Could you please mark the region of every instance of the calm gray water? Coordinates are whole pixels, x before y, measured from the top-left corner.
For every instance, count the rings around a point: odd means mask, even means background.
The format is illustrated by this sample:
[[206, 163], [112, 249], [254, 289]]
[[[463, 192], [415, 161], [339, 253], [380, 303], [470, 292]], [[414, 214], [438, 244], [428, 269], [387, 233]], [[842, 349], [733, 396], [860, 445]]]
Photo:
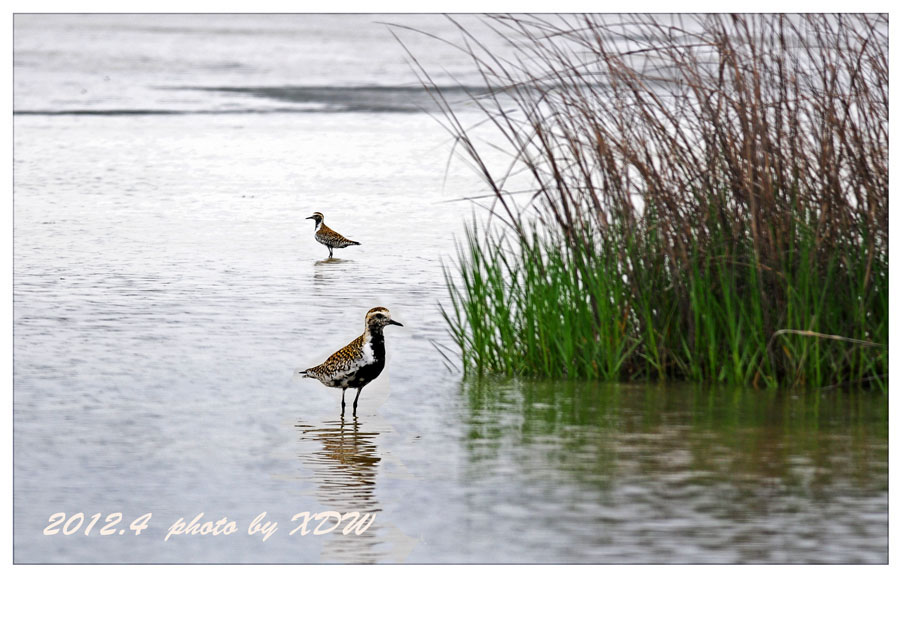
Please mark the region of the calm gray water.
[[[887, 561], [887, 407], [884, 395], [728, 390], [693, 387], [470, 380], [447, 368], [432, 342], [450, 345], [437, 303], [446, 299], [442, 271], [471, 208], [450, 200], [482, 191], [473, 175], [459, 164], [446, 168], [451, 141], [434, 120], [398, 45], [375, 16], [19, 16], [15, 18], [14, 553], [16, 563], [354, 562], [883, 563]], [[339, 392], [294, 376], [360, 334], [366, 309], [384, 304], [405, 327], [387, 329], [388, 368], [363, 394], [358, 418], [340, 416]], [[375, 514], [374, 523], [360, 535], [292, 533], [294, 514], [325, 512]], [[335, 262], [312, 238], [311, 212], [322, 211], [329, 225], [364, 245], [335, 252]], [[441, 47], [414, 39], [425, 61], [451, 69], [466, 83], [477, 84], [470, 67]], [[233, 534], [166, 535], [170, 525], [202, 514], [198, 522], [235, 522]], [[451, 34], [441, 17], [402, 16], [404, 22]], [[247, 531], [261, 513], [278, 528], [267, 538]], [[64, 513], [72, 535], [43, 533], [56, 513]], [[136, 536], [130, 523], [149, 512], [148, 528]], [[123, 516], [100, 535], [110, 513]]]

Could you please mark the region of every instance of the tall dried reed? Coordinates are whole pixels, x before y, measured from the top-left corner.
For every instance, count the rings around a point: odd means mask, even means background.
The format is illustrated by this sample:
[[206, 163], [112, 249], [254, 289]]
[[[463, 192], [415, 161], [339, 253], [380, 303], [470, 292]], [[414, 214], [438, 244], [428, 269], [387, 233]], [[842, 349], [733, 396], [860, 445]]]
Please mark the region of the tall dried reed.
[[[486, 19], [502, 45], [493, 49], [459, 24], [460, 42], [452, 43], [469, 57], [483, 80], [470, 98], [501, 143], [484, 142], [442, 93], [426, 67], [417, 66], [463, 156], [479, 172], [491, 194], [489, 226], [472, 228], [447, 276], [452, 302], [444, 311], [468, 372], [612, 378], [680, 378], [760, 385], [887, 385], [888, 99], [887, 15], [733, 15], [665, 16], [582, 15], [578, 16], [497, 16]], [[505, 167], [490, 166], [491, 148], [499, 148], [511, 163]]]

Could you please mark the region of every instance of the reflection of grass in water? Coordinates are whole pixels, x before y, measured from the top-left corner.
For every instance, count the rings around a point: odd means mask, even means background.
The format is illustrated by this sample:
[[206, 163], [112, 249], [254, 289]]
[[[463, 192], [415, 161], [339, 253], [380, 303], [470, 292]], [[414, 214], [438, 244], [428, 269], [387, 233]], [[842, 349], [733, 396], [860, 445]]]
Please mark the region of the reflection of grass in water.
[[[518, 461], [515, 466], [528, 470], [533, 465], [542, 469], [548, 462], [559, 469], [604, 488], [609, 484], [609, 473], [613, 471], [615, 457], [611, 443], [614, 418], [604, 406], [607, 402], [603, 395], [619, 390], [621, 385], [536, 381], [532, 382], [480, 380], [463, 383], [469, 403], [467, 446], [473, 463]], [[523, 450], [535, 460], [523, 459]], [[582, 399], [584, 389], [591, 393]]]
[[881, 394], [829, 392], [765, 391], [726, 387], [706, 388], [690, 384], [628, 384], [543, 380], [536, 381], [472, 379], [462, 385], [469, 403], [467, 445], [475, 474], [511, 465], [546, 476], [570, 477], [605, 488], [618, 476], [683, 476], [692, 484], [724, 480], [755, 485], [767, 481], [813, 493], [834, 483], [849, 484], [867, 492], [887, 489], [887, 399]]

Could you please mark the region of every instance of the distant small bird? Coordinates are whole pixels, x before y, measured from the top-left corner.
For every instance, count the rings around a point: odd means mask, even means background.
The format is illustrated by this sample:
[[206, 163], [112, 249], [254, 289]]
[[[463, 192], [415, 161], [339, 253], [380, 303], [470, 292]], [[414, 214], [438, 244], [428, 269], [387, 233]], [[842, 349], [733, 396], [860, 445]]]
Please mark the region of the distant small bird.
[[357, 404], [362, 388], [379, 376], [385, 365], [385, 344], [383, 330], [389, 324], [403, 326], [399, 322], [392, 320], [388, 309], [384, 307], [374, 307], [366, 313], [364, 333], [347, 345], [330, 356], [324, 363], [302, 371], [303, 377], [315, 378], [327, 387], [342, 388], [342, 416], [345, 409], [344, 396], [347, 388], [357, 388], [358, 392], [353, 403], [353, 414], [356, 414]]
[[324, 224], [324, 215], [320, 212], [314, 212], [312, 216], [305, 218], [315, 220], [315, 240], [329, 248], [329, 258], [332, 258], [332, 252], [334, 248], [344, 248], [351, 245], [361, 245], [360, 243], [349, 239], [331, 229]]

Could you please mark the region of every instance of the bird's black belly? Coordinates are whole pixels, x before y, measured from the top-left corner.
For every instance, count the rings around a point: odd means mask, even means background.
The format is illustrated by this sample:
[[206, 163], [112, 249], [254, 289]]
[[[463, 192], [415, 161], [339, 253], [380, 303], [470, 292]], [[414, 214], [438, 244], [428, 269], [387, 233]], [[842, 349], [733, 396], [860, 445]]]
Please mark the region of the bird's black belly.
[[348, 388], [361, 388], [379, 376], [385, 365], [385, 347], [383, 334], [373, 334], [371, 342], [374, 356], [374, 361], [370, 364], [359, 368], [353, 378], [350, 378], [347, 384]]
[[384, 358], [376, 360], [374, 363], [360, 368], [353, 377], [348, 380], [348, 388], [361, 388], [379, 376], [385, 365]]

